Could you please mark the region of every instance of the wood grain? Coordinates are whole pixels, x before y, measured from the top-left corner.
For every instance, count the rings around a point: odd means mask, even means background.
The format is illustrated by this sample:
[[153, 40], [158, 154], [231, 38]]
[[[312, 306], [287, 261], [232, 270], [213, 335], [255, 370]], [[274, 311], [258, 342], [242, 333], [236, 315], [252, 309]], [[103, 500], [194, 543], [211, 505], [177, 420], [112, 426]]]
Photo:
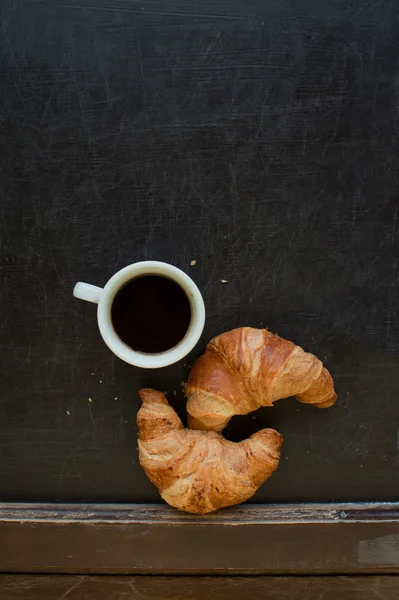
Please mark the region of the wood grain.
[[397, 600], [399, 593], [399, 577], [391, 576], [349, 577], [190, 577], [158, 577], [80, 576], [0, 575], [0, 588], [5, 599], [9, 600], [58, 600], [66, 598], [70, 600], [165, 600], [206, 600], [210, 597], [214, 600], [247, 600], [247, 598], [269, 598], [279, 600]]
[[377, 504], [289, 505], [247, 505], [208, 516], [196, 517], [177, 512], [169, 507], [145, 505], [2, 505], [0, 511], [0, 571], [9, 573], [150, 574], [273, 574], [310, 574], [399, 573], [399, 504]]

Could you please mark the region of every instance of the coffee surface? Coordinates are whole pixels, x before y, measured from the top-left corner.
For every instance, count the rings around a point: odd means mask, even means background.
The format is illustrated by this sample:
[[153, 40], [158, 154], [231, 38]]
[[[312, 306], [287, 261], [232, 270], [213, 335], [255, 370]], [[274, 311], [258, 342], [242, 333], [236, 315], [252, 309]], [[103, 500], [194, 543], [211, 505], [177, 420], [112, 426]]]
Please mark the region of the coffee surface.
[[122, 341], [134, 350], [146, 353], [157, 353], [166, 351], [177, 345], [183, 338], [187, 332], [191, 318], [191, 306], [186, 294], [180, 286], [172, 280], [159, 276], [150, 275], [134, 279], [126, 284], [117, 294], [114, 299], [111, 310], [111, 319], [116, 332]]

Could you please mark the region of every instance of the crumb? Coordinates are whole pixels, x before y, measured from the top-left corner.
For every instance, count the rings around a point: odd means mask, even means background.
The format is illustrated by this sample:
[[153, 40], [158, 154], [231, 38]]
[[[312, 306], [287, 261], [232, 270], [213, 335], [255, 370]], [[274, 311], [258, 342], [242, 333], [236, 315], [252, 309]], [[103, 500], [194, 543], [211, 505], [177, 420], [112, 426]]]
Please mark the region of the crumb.
[[92, 399], [90, 396], [88, 399], [89, 404], [90, 403], [92, 403]]
[[224, 283], [228, 283], [228, 280], [222, 279], [221, 278], [221, 283], [226, 284]]
[[125, 424], [129, 423], [127, 422], [129, 421], [125, 421]]
[[102, 380], [99, 380], [100, 385], [102, 382]]
[[163, 391], [162, 393], [166, 396], [167, 396], [169, 392], [167, 391]]
[[186, 395], [186, 391], [187, 383], [183, 381], [180, 382], [183, 394]]
[[356, 452], [358, 452], [358, 450], [360, 449], [356, 448]]
[[92, 377], [94, 374], [95, 373], [91, 373]]
[[252, 419], [255, 420], [256, 420], [257, 417], [256, 416], [252, 416]]
[[176, 396], [177, 394], [176, 390], [173, 390], [173, 395]]
[[190, 266], [195, 266], [197, 262], [196, 260], [192, 260], [190, 263]]
[[118, 401], [118, 397], [114, 397], [115, 402], [117, 399]]
[[69, 417], [70, 414], [70, 411], [68, 410], [67, 409], [66, 413]]

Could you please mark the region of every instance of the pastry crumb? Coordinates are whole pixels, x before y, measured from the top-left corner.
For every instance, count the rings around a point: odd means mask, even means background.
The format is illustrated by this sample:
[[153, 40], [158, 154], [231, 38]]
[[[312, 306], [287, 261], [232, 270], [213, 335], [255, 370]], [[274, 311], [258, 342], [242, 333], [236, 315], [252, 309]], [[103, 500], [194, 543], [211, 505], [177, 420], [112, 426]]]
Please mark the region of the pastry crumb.
[[89, 404], [90, 403], [92, 403], [92, 399], [90, 396], [88, 399]]
[[70, 414], [70, 411], [68, 410], [67, 409], [66, 413], [69, 417]]
[[118, 397], [114, 397], [115, 402], [117, 399], [118, 401]]
[[176, 390], [173, 390], [173, 395], [176, 396], [177, 394]]
[[221, 283], [226, 284], [224, 283], [228, 283], [228, 280], [222, 279], [221, 278]]
[[194, 266], [198, 263], [197, 262], [196, 260], [192, 260], [190, 263], [190, 266]]

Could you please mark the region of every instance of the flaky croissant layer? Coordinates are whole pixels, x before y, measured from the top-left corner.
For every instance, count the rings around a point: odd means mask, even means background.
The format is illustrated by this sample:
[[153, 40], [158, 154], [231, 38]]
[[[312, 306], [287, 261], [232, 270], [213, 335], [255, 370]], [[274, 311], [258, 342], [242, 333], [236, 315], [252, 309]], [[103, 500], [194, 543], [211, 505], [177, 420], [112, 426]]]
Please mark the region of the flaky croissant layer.
[[151, 481], [157, 486], [163, 499], [172, 506], [189, 513], [204, 514], [243, 502], [251, 497], [262, 483], [269, 477], [278, 466], [282, 436], [273, 429], [263, 429], [245, 440], [238, 443], [230, 442], [214, 431], [197, 431], [184, 428], [181, 421], [162, 393], [149, 389], [144, 389], [139, 392], [143, 404], [138, 413], [137, 420], [139, 432], [139, 457], [141, 466]]
[[246, 414], [263, 406], [271, 406], [274, 401], [294, 395], [301, 402], [315, 405], [320, 408], [326, 408], [332, 405], [337, 398], [331, 376], [320, 360], [293, 343], [271, 333], [265, 329], [261, 330], [245, 327], [227, 332], [213, 339], [208, 345], [204, 354], [195, 362], [189, 377], [186, 391], [188, 400], [189, 426], [194, 429], [222, 431], [233, 415]]

